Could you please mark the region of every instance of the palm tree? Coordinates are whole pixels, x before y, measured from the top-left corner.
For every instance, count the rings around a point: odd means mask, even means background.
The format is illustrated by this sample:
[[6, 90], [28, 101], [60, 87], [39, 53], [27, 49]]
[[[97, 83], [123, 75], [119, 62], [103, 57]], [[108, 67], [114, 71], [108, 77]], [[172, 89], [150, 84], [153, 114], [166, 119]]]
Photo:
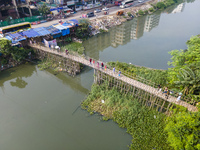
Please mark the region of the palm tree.
[[195, 69], [194, 72], [191, 68], [187, 67], [185, 69], [181, 68], [177, 76], [178, 80], [179, 81], [174, 81], [175, 86], [176, 86], [182, 89], [182, 91], [185, 95], [192, 94], [199, 95], [200, 87], [200, 73], [199, 69]]

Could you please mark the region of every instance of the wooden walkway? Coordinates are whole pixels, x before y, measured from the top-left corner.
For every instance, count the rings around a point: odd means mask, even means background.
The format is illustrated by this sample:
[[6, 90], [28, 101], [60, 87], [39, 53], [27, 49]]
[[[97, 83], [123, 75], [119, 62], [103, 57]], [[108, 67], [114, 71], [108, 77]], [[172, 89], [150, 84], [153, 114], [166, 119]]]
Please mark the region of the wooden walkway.
[[90, 64], [89, 60], [85, 59], [84, 57], [72, 55], [68, 54], [67, 56], [64, 52], [57, 52], [57, 50], [52, 50], [46, 47], [34, 44], [31, 45], [29, 44], [30, 47], [37, 49], [42, 50], [46, 52], [61, 56], [67, 58], [85, 65], [100, 71], [103, 72], [108, 75], [118, 79], [131, 85], [141, 89], [147, 92], [157, 96], [169, 102], [186, 107], [189, 111], [198, 111], [196, 107], [181, 100], [178, 102], [176, 102], [176, 97], [171, 96], [170, 95], [168, 99], [166, 99], [165, 95], [160, 92], [155, 88], [140, 82], [130, 78], [123, 75], [123, 72], [120, 77], [119, 77], [117, 73], [113, 73], [113, 71], [112, 70], [107, 68], [105, 72], [105, 70], [100, 68], [100, 64], [99, 63], [99, 67], [95, 64], [96, 65]]

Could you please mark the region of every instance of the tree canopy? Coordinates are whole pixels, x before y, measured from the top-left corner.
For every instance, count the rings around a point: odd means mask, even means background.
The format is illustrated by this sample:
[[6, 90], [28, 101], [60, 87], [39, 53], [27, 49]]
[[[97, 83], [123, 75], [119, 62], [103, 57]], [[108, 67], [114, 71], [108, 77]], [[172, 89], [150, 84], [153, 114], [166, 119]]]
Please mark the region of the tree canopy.
[[38, 10], [40, 10], [38, 11], [44, 15], [46, 15], [50, 13], [50, 9], [44, 2], [43, 5], [39, 6]]
[[194, 112], [180, 111], [176, 113], [175, 112], [173, 116], [169, 116], [168, 119], [165, 129], [165, 130], [168, 134], [168, 141], [172, 147], [176, 150], [200, 150], [200, 112]]
[[168, 78], [169, 84], [174, 85], [172, 86], [177, 87], [185, 93], [183, 94], [192, 94], [199, 95], [200, 87], [200, 77], [199, 73], [200, 65], [200, 37], [199, 35], [189, 38], [191, 39], [187, 41], [187, 49], [185, 50], [174, 50], [170, 52], [169, 52], [172, 56], [171, 60], [173, 61], [167, 63], [172, 66], [174, 67], [168, 69]]

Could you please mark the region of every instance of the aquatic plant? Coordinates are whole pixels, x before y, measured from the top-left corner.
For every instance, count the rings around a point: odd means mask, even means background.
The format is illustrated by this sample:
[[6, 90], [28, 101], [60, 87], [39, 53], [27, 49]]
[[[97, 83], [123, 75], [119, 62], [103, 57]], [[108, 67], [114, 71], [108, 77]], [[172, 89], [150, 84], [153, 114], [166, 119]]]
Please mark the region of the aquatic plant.
[[122, 128], [127, 128], [127, 132], [133, 137], [132, 144], [129, 146], [130, 150], [143, 149], [155, 149], [170, 150], [171, 148], [166, 142], [167, 136], [164, 131], [165, 123], [166, 116], [165, 115], [154, 110], [149, 110], [146, 106], [142, 106], [139, 102], [130, 95], [122, 95], [114, 88], [109, 89], [106, 83], [99, 85], [93, 84], [91, 91], [86, 100], [82, 104], [82, 108], [87, 109], [88, 112], [97, 112], [103, 115], [103, 120], [111, 119], [117, 123]]

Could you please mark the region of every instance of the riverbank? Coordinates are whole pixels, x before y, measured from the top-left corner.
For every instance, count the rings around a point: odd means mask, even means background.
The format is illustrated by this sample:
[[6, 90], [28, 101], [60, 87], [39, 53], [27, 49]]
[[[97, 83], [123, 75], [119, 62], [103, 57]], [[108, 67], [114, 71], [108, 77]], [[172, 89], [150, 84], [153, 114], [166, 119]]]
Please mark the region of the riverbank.
[[103, 32], [108, 31], [108, 29], [115, 26], [120, 25], [125, 22], [131, 20], [135, 17], [139, 17], [144, 15], [151, 14], [156, 11], [164, 9], [176, 3], [178, 1], [172, 0], [166, 0], [162, 2], [157, 2], [157, 0], [152, 0], [145, 3], [143, 3], [133, 7], [130, 7], [116, 11], [123, 11], [123, 15], [117, 15], [116, 13], [105, 16], [100, 17], [96, 16], [96, 19], [93, 19], [89, 22], [91, 22], [92, 30], [92, 34], [94, 35]]

